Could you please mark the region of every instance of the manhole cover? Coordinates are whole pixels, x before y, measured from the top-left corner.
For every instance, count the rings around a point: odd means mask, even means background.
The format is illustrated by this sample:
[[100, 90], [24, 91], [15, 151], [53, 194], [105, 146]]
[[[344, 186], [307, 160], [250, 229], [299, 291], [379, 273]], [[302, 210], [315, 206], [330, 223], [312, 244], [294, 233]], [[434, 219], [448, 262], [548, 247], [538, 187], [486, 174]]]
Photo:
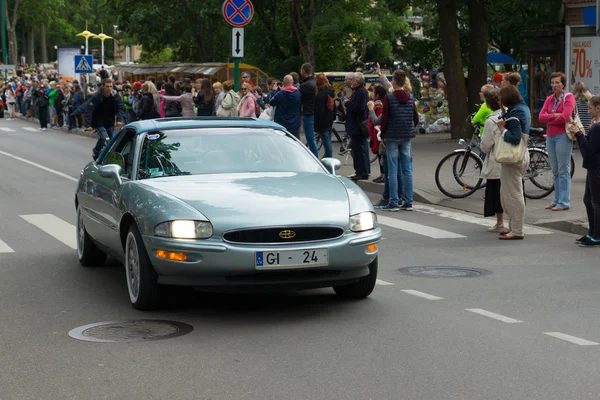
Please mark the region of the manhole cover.
[[422, 277], [441, 278], [459, 278], [476, 277], [490, 274], [492, 272], [484, 270], [471, 268], [451, 267], [432, 266], [428, 267], [408, 267], [399, 269], [400, 273], [406, 275]]
[[187, 324], [175, 321], [157, 320], [128, 320], [124, 321], [112, 321], [96, 323], [83, 326], [74, 329], [69, 332], [69, 336], [75, 339], [85, 341], [110, 343], [111, 342], [127, 342], [146, 341], [168, 339], [184, 335], [192, 332], [193, 327]]

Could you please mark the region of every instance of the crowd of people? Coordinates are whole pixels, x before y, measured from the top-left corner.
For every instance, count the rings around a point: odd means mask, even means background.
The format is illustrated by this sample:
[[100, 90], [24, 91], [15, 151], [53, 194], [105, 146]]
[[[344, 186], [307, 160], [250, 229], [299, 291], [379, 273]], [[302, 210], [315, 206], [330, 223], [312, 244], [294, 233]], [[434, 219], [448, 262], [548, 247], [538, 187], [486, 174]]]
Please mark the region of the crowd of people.
[[[546, 124], [546, 144], [554, 180], [554, 199], [545, 209], [556, 212], [567, 211], [571, 206], [571, 185], [570, 162], [575, 140], [583, 157], [583, 166], [587, 171], [586, 185], [583, 201], [588, 215], [589, 233], [576, 241], [581, 247], [600, 246], [600, 124], [600, 96], [592, 96], [582, 82], [574, 83], [571, 93], [566, 90], [566, 75], [561, 72], [554, 72], [551, 76], [552, 94], [548, 96], [539, 114], [539, 121]], [[499, 233], [500, 240], [518, 240], [524, 238], [523, 226], [525, 217], [525, 202], [523, 192], [523, 175], [529, 166], [529, 153], [523, 150], [518, 158], [497, 162], [495, 155], [501, 140], [525, 149], [531, 124], [530, 109], [523, 100], [517, 88], [521, 79], [519, 73], [506, 73], [500, 86], [485, 85], [480, 92], [485, 101], [473, 121], [483, 123], [482, 138], [482, 150], [486, 153], [481, 176], [487, 179], [484, 208], [484, 217], [496, 216], [496, 224], [490, 229]], [[504, 213], [508, 218], [508, 227], [503, 219]]]

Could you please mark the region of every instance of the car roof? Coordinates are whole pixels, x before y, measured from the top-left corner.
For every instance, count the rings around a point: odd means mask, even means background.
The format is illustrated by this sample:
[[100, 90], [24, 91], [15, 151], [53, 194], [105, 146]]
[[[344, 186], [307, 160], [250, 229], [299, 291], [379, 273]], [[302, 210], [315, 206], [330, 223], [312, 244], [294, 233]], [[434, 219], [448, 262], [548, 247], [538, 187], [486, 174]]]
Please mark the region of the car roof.
[[200, 128], [267, 128], [284, 130], [285, 128], [278, 124], [272, 121], [262, 119], [245, 117], [231, 118], [233, 117], [177, 117], [173, 118], [168, 118], [145, 120], [133, 122], [126, 126], [134, 128], [139, 135], [151, 131], [177, 129]]

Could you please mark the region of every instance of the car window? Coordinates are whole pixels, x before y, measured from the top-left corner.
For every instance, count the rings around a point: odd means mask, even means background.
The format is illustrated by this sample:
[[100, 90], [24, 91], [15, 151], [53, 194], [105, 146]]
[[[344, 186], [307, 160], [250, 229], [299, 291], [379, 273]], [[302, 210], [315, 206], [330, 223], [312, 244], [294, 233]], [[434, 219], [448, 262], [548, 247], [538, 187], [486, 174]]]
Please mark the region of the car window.
[[272, 129], [242, 128], [199, 128], [201, 129], [169, 130], [149, 133], [145, 138], [142, 147], [138, 175], [142, 179], [166, 176], [256, 172], [325, 172], [322, 166], [308, 151], [306, 147], [281, 131]]
[[131, 179], [133, 168], [136, 135], [134, 131], [128, 130], [121, 133], [119, 138], [115, 141], [103, 159], [100, 165], [116, 164], [121, 166], [122, 170], [121, 176], [126, 178]]

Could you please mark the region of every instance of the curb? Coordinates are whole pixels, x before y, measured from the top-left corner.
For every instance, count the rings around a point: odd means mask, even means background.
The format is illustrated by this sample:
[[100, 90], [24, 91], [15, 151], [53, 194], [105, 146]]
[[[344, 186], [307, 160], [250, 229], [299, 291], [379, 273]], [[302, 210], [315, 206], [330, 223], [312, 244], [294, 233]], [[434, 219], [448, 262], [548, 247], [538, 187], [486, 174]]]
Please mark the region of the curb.
[[[589, 232], [589, 226], [587, 222], [582, 220], [565, 220], [545, 218], [528, 224], [535, 226], [547, 228], [563, 232], [580, 235], [587, 235]], [[413, 194], [414, 202], [419, 203], [472, 213], [478, 215], [482, 215], [482, 213], [464, 209], [459, 207], [453, 206], [452, 200], [441, 196], [431, 191], [419, 189], [414, 189]], [[358, 184], [364, 191], [377, 194], [383, 194], [384, 185], [375, 183], [370, 181], [358, 181]]]

